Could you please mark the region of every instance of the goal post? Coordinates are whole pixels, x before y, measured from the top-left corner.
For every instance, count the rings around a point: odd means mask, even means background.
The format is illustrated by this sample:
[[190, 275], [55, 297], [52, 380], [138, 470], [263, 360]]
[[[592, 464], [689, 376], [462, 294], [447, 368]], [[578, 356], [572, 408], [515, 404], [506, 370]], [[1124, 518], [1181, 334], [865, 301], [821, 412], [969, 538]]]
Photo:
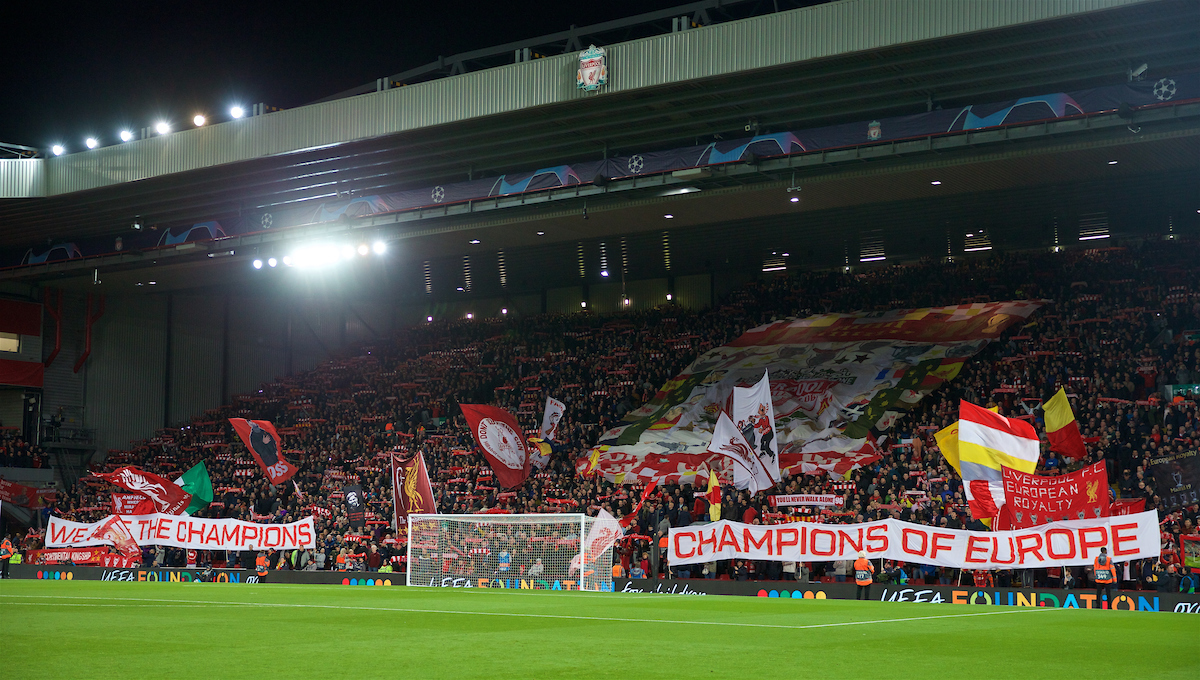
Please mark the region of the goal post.
[[407, 582], [409, 586], [474, 588], [481, 587], [522, 589], [612, 591], [613, 547], [607, 547], [598, 555], [587, 554], [586, 541], [595, 519], [579, 513], [568, 514], [472, 515], [415, 514], [409, 516]]

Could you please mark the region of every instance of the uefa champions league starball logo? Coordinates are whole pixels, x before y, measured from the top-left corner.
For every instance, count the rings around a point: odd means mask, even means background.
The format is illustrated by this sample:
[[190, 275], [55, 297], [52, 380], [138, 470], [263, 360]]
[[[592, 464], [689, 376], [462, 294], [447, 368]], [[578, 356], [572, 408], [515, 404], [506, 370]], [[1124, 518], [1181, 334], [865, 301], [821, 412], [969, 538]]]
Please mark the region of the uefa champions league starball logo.
[[519, 436], [508, 424], [488, 418], [484, 418], [478, 424], [478, 438], [484, 448], [502, 463], [505, 467], [516, 470], [523, 469], [525, 462], [525, 451]]

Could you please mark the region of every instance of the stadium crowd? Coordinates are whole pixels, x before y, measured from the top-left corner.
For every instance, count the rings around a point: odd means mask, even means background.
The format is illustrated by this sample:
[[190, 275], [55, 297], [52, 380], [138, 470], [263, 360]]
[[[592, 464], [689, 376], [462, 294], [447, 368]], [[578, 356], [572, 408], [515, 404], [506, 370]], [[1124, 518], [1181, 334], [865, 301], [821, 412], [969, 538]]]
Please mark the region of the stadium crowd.
[[[1124, 586], [1178, 590], [1183, 573], [1178, 536], [1196, 533], [1200, 506], [1167, 507], [1148, 470], [1148, 461], [1160, 453], [1200, 447], [1200, 418], [1195, 393], [1167, 400], [1163, 386], [1200, 384], [1200, 327], [1200, 261], [1195, 244], [1174, 242], [1054, 253], [1019, 253], [871, 268], [857, 273], [813, 272], [759, 279], [738, 289], [708, 310], [688, 310], [670, 304], [648, 311], [603, 316], [587, 313], [497, 319], [439, 321], [406, 330], [392, 341], [274, 382], [123, 451], [110, 453], [97, 472], [132, 464], [171, 478], [204, 460], [215, 490], [214, 502], [200, 515], [286, 523], [313, 514], [318, 525], [318, 549], [271, 556], [274, 569], [402, 569], [407, 536], [394, 530], [389, 469], [392, 450], [424, 453], [440, 513], [598, 512], [602, 508], [621, 518], [633, 512], [642, 490], [577, 473], [599, 434], [646, 401], [699, 354], [769, 320], [820, 313], [946, 305], [988, 300], [1046, 298], [1048, 305], [967, 362], [960, 375], [928, 396], [896, 423], [883, 458], [838, 480], [822, 475], [796, 475], [753, 497], [724, 484], [721, 517], [752, 523], [789, 521], [858, 522], [889, 517], [948, 528], [984, 528], [968, 514], [960, 481], [938, 451], [932, 433], [957, 419], [958, 399], [1000, 408], [1003, 414], [1042, 417], [1037, 405], [1065, 385], [1089, 450], [1086, 460], [1063, 458], [1044, 447], [1039, 473], [1056, 475], [1105, 459], [1115, 498], [1139, 498], [1162, 514], [1162, 558], [1123, 565]], [[674, 569], [660, 558], [659, 539], [667, 529], [709, 517], [703, 488], [664, 484], [644, 504], [619, 548], [614, 574], [747, 579], [814, 578], [846, 579], [848, 563], [735, 562]], [[500, 489], [466, 429], [458, 403], [491, 403], [511, 410], [530, 434], [536, 433], [547, 395], [567, 403], [552, 456], [517, 490]], [[892, 563], [881, 566], [879, 579], [951, 583], [980, 579], [999, 585], [1058, 585], [1087, 579], [1084, 569], [985, 573]], [[286, 457], [299, 468], [294, 482], [272, 488], [227, 423], [230, 416], [272, 421], [284, 437]], [[94, 522], [111, 513], [111, 486], [86, 476], [43, 512]], [[847, 496], [843, 512], [785, 516], [767, 503], [770, 493], [838, 493]], [[8, 432], [0, 446], [4, 464], [36, 466], [40, 454]], [[363, 528], [352, 527], [341, 493], [346, 484], [361, 484], [369, 508]], [[181, 566], [190, 558], [181, 551], [160, 548], [146, 563]], [[197, 560], [234, 563], [239, 557], [201, 554]], [[36, 533], [24, 545], [36, 548]]]

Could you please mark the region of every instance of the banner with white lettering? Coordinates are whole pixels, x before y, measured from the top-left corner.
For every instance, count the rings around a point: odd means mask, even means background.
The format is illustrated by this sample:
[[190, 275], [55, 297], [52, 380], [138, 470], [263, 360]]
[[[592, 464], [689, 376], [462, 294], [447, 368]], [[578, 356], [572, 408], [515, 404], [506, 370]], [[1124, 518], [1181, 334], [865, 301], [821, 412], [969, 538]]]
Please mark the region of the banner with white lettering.
[[773, 495], [768, 497], [769, 502], [772, 507], [801, 506], [817, 506], [824, 507], [844, 505], [844, 496], [829, 494], [788, 494], [786, 495]]
[[[313, 517], [288, 524], [259, 524], [232, 519], [209, 519], [175, 515], [153, 514], [148, 515], [118, 516], [132, 537], [139, 546], [153, 545], [204, 550], [299, 549], [316, 547]], [[55, 516], [50, 516], [46, 534], [46, 548], [81, 547], [106, 545], [112, 542], [93, 535], [102, 524], [117, 516], [112, 515], [97, 523], [78, 523]]]
[[1133, 515], [1057, 522], [1014, 531], [976, 532], [913, 524], [892, 519], [861, 524], [817, 525], [802, 522], [779, 525], [751, 525], [723, 520], [709, 524], [672, 528], [669, 534], [669, 563], [674, 566], [730, 559], [785, 561], [828, 561], [856, 559], [858, 551], [865, 551], [868, 558], [883, 558], [948, 567], [974, 569], [994, 569], [1089, 565], [1103, 546], [1116, 562], [1160, 556], [1158, 517], [1156, 510]]

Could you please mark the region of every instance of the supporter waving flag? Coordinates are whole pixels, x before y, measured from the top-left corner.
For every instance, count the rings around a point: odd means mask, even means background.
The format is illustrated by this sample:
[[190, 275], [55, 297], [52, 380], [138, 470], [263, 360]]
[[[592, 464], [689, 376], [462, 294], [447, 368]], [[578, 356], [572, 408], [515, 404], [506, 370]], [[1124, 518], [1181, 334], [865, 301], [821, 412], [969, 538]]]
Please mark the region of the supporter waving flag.
[[1086, 458], [1087, 452], [1065, 390], [1061, 387], [1056, 394], [1044, 405], [1045, 427], [1048, 437], [1051, 451], [1079, 460]]
[[241, 418], [229, 418], [230, 423], [254, 458], [267, 476], [272, 485], [277, 485], [287, 481], [297, 472], [297, 468], [289, 463], [283, 458], [282, 441], [272, 423], [262, 420], [248, 420]]
[[938, 433], [937, 440], [947, 461], [959, 471], [964, 483], [964, 490], [972, 516], [988, 525], [1005, 503], [1002, 468], [1006, 466], [1022, 472], [1033, 473], [1040, 457], [1039, 438], [1031, 425], [1027, 421], [1007, 418], [989, 410], [965, 401], [960, 401], [960, 420], [954, 425]]
[[723, 411], [717, 421], [708, 451], [726, 457], [734, 462], [733, 473], [734, 484], [737, 488], [749, 490], [752, 495], [772, 485], [772, 481], [757, 454], [728, 416]]
[[192, 501], [192, 496], [179, 486], [164, 478], [132, 466], [127, 466], [110, 473], [94, 473], [94, 476], [132, 492], [144, 495], [153, 503], [155, 509], [158, 513], [177, 515], [183, 513]]
[[529, 453], [519, 425], [514, 417], [505, 410], [491, 406], [470, 404], [460, 404], [461, 408], [475, 439], [495, 473], [497, 481], [502, 487], [511, 489], [521, 485], [529, 475], [531, 463]]
[[552, 441], [556, 440], [560, 421], [565, 412], [565, 404], [551, 397], [547, 397], [542, 423], [539, 434], [541, 439], [548, 441]]
[[763, 378], [751, 387], [734, 386], [732, 393], [732, 407], [731, 416], [737, 427], [758, 458], [761, 465], [762, 478], [757, 480], [759, 488], [767, 488], [778, 482], [780, 477], [775, 422], [772, 401], [772, 392], [768, 375], [768, 371], [764, 370]]
[[408, 515], [422, 513], [437, 513], [433, 492], [422, 452], [419, 451], [405, 461], [399, 454], [391, 454], [393, 482], [393, 505], [397, 527], [406, 522]]

